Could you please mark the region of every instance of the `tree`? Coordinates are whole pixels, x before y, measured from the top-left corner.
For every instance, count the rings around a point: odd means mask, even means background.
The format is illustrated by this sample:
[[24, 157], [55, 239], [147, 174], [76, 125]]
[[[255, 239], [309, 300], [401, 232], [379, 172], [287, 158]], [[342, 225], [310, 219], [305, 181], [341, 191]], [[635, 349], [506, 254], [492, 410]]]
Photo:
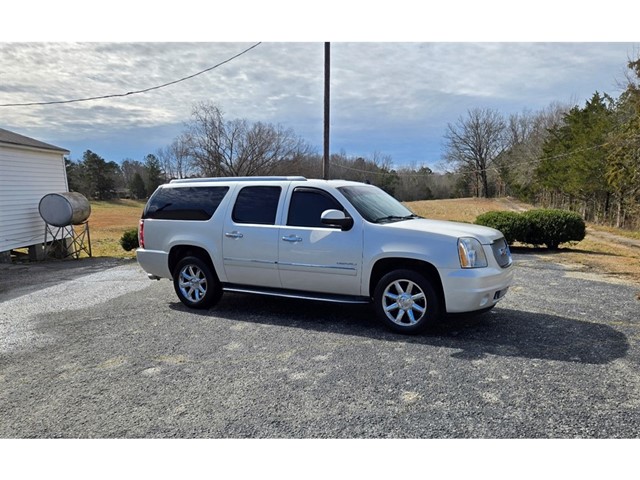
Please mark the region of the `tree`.
[[193, 108], [193, 117], [183, 137], [189, 147], [189, 154], [193, 165], [202, 176], [239, 176], [268, 175], [272, 173], [280, 162], [289, 161], [302, 153], [311, 151], [309, 146], [294, 134], [293, 130], [261, 122], [251, 124], [245, 120], [224, 121], [221, 109], [210, 103], [200, 103]]
[[94, 152], [88, 150], [83, 153], [83, 168], [88, 191], [86, 196], [100, 200], [107, 200], [113, 198], [115, 193], [116, 179], [121, 173], [118, 164], [112, 161], [108, 162]]
[[85, 168], [83, 162], [75, 162], [68, 158], [65, 158], [65, 165], [69, 191], [77, 192], [89, 197], [91, 196], [91, 189], [87, 181]]
[[564, 115], [563, 123], [550, 130], [550, 135], [543, 147], [543, 157], [536, 171], [536, 176], [542, 186], [556, 195], [553, 206], [580, 209], [584, 218], [600, 221], [608, 215], [611, 196], [611, 192], [604, 174], [606, 170], [606, 144], [613, 125], [614, 101], [607, 95], [596, 92], [583, 108], [575, 107]]
[[148, 154], [145, 158], [144, 166], [146, 175], [146, 180], [145, 184], [146, 188], [146, 192], [150, 194], [154, 192], [161, 184], [165, 183], [165, 177], [159, 160], [154, 154]]
[[608, 162], [606, 173], [606, 179], [614, 194], [616, 206], [615, 225], [619, 227], [625, 225], [627, 214], [636, 214], [636, 225], [640, 224], [640, 194], [640, 59], [628, 62], [627, 87], [618, 100], [615, 118], [616, 127], [611, 135], [606, 154]]
[[477, 108], [467, 112], [467, 118], [460, 117], [455, 124], [448, 124], [444, 137], [446, 141], [446, 160], [458, 169], [463, 170], [472, 175], [474, 185], [474, 192], [475, 196], [491, 197], [488, 179], [488, 170], [499, 155], [504, 151], [506, 146], [505, 137], [506, 124], [501, 114], [494, 110]]
[[562, 123], [563, 115], [569, 111], [570, 107], [554, 101], [546, 108], [534, 113], [526, 111], [520, 114], [511, 115], [508, 120], [506, 141], [507, 149], [495, 159], [494, 165], [498, 175], [498, 189], [503, 189], [502, 194], [516, 196], [523, 200], [531, 203], [535, 201], [536, 184], [535, 179], [535, 171], [543, 155], [543, 146], [548, 137], [551, 130]]
[[121, 164], [121, 169], [123, 177], [123, 181], [124, 185], [128, 186], [131, 184], [136, 173], [144, 177], [145, 175], [145, 168], [143, 164], [139, 161], [134, 160], [130, 159], [124, 159]]
[[171, 144], [158, 150], [157, 155], [167, 178], [171, 179], [188, 178], [193, 172], [190, 164], [188, 135], [183, 133], [176, 138]]
[[132, 196], [135, 199], [143, 199], [147, 197], [147, 192], [144, 181], [140, 173], [136, 172], [128, 186]]

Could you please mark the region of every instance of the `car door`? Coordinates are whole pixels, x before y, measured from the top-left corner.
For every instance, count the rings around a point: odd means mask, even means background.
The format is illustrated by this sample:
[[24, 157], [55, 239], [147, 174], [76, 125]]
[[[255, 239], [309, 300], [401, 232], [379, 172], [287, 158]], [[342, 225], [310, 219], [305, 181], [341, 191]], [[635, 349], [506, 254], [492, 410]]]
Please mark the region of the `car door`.
[[320, 220], [322, 212], [330, 209], [346, 211], [334, 197], [322, 189], [306, 187], [295, 187], [285, 208], [287, 212], [286, 223], [280, 230], [278, 266], [282, 288], [307, 291], [357, 296], [361, 294], [362, 248], [363, 237], [361, 220], [357, 219], [351, 228], [343, 231], [340, 227], [323, 225]]
[[276, 288], [280, 288], [280, 281], [277, 267], [279, 240], [279, 227], [275, 225], [283, 186], [277, 185], [251, 185], [240, 187], [231, 211], [226, 217], [223, 232], [223, 261], [227, 283], [251, 286], [262, 286]]

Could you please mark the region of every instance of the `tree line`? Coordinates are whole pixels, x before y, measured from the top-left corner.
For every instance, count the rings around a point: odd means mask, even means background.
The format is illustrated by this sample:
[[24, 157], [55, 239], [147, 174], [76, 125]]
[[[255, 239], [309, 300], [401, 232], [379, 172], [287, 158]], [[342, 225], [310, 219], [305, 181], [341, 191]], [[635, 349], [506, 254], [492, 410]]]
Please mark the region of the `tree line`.
[[[403, 201], [443, 198], [512, 196], [538, 206], [567, 209], [580, 213], [585, 220], [629, 228], [640, 228], [640, 60], [629, 61], [624, 92], [616, 99], [605, 93], [595, 92], [583, 107], [554, 103], [537, 112], [525, 111], [507, 116], [493, 109], [473, 108], [455, 122], [447, 124], [444, 135], [445, 155], [437, 173], [425, 165], [409, 165], [395, 168], [391, 156], [375, 152], [368, 156], [351, 156], [344, 152], [331, 154], [331, 177], [374, 183]], [[192, 116], [182, 132], [167, 146], [141, 160], [126, 159], [120, 164], [106, 161], [97, 154], [88, 150], [79, 161], [66, 160], [70, 188], [90, 198], [103, 199], [125, 196], [142, 199], [148, 197], [160, 184], [175, 178], [218, 176], [297, 175], [313, 178], [322, 177], [322, 158], [311, 145], [291, 130], [278, 125], [241, 119], [227, 120], [219, 107], [210, 102], [203, 102], [193, 106]]]
[[[244, 119], [226, 120], [220, 108], [208, 101], [194, 105], [191, 119], [185, 126], [184, 131], [169, 144], [155, 153], [146, 155], [142, 161], [126, 159], [120, 164], [106, 160], [94, 152], [87, 150], [80, 161], [65, 160], [70, 190], [77, 191], [91, 199], [106, 200], [121, 197], [140, 199], [148, 198], [160, 184], [176, 178], [271, 175], [299, 175], [311, 178], [322, 178], [322, 156], [316, 153], [312, 146], [290, 129], [264, 122], [251, 123]], [[347, 155], [344, 151], [330, 157], [332, 177], [374, 183], [402, 200], [416, 200], [456, 196], [455, 175], [435, 173], [426, 166], [407, 166], [394, 169], [392, 158], [375, 151], [368, 157]]]
[[538, 206], [566, 209], [580, 213], [585, 220], [625, 228], [640, 228], [640, 59], [629, 61], [624, 90], [617, 99], [605, 93], [595, 92], [583, 107], [554, 104], [539, 112], [527, 112], [506, 117], [494, 110], [476, 108], [453, 124], [448, 124], [445, 135], [446, 147], [446, 164], [460, 175], [459, 188], [465, 189], [467, 195], [483, 197], [500, 196], [513, 196]]

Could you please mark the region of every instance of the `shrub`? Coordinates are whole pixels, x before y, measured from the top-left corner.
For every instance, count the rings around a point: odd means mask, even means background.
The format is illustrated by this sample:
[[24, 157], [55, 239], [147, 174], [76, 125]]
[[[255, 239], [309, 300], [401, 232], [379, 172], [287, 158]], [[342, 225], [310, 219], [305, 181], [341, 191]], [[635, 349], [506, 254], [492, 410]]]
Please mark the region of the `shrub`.
[[523, 216], [516, 212], [506, 211], [491, 211], [477, 217], [475, 223], [478, 224], [494, 228], [502, 232], [508, 244], [512, 244], [516, 241], [522, 240], [524, 238], [527, 228], [526, 222]]
[[584, 220], [576, 213], [562, 210], [546, 209], [529, 210], [521, 214], [508, 211], [498, 211], [488, 212], [477, 217], [475, 223], [497, 229], [503, 233], [507, 242], [511, 245], [516, 241], [533, 245], [545, 245], [550, 249], [557, 249], [560, 244], [584, 239], [586, 231]]
[[138, 229], [131, 229], [126, 231], [125, 231], [120, 240], [120, 244], [125, 251], [130, 251], [139, 247], [138, 233]]
[[521, 215], [526, 220], [527, 227], [525, 235], [519, 240], [525, 243], [536, 245], [545, 245], [550, 249], [557, 249], [559, 244], [574, 241], [580, 241], [585, 238], [586, 230], [584, 221], [578, 213], [561, 210], [545, 209], [538, 209], [525, 212]]

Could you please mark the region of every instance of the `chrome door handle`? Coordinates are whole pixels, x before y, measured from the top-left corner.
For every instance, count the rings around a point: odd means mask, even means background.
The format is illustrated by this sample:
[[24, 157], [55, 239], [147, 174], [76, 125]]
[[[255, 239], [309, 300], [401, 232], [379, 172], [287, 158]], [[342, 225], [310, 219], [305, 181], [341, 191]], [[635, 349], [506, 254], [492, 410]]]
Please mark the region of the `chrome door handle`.
[[235, 238], [233, 239], [243, 238], [243, 234], [237, 231], [232, 231], [234, 232], [229, 232], [225, 233], [225, 236], [229, 238]]
[[291, 235], [289, 236], [283, 236], [282, 239], [284, 241], [294, 243], [301, 242], [304, 240], [300, 237], [295, 235]]

